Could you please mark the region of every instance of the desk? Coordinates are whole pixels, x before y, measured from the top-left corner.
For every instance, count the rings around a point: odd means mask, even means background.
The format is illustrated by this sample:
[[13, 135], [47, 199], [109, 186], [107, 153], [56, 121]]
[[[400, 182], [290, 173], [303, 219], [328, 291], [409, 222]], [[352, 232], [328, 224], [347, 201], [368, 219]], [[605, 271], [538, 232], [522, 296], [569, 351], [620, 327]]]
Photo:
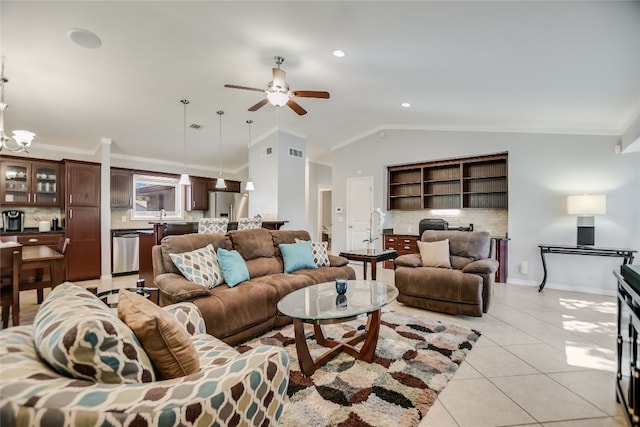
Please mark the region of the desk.
[[636, 250], [620, 248], [600, 248], [592, 246], [560, 245], [550, 245], [543, 244], [539, 245], [544, 273], [543, 279], [539, 287], [539, 293], [543, 290], [545, 286], [547, 278], [547, 270], [545, 258], [545, 254], [549, 253], [560, 254], [568, 254], [593, 256], [616, 257], [623, 258], [623, 264], [631, 264], [634, 258], [633, 254], [637, 252]]
[[395, 259], [398, 255], [397, 251], [392, 249], [390, 250], [374, 250], [373, 253], [368, 253], [368, 249], [360, 249], [356, 250], [341, 252], [339, 255], [350, 260], [361, 261], [363, 262], [364, 274], [363, 279], [367, 280], [367, 262], [371, 264], [371, 280], [376, 280], [376, 267], [378, 262]]

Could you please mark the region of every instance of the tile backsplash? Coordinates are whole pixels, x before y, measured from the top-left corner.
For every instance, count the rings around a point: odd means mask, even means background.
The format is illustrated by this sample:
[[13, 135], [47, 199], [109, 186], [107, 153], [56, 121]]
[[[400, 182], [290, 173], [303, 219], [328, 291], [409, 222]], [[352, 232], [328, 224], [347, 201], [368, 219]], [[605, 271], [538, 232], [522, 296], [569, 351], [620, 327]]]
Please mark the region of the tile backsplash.
[[440, 218], [448, 221], [450, 227], [467, 227], [472, 223], [475, 231], [489, 231], [492, 237], [503, 237], [507, 236], [508, 230], [508, 210], [498, 209], [458, 209], [460, 210], [435, 211], [429, 210], [407, 211], [388, 211], [389, 216], [385, 224], [385, 227], [393, 228], [394, 233], [416, 235], [419, 233], [419, 221], [425, 218]]

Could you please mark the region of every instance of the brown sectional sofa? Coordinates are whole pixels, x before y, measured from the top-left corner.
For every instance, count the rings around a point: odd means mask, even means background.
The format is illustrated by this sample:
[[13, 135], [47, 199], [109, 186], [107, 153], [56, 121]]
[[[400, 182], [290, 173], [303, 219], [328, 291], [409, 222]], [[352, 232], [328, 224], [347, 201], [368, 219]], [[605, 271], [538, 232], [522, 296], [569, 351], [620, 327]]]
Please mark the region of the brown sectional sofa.
[[[198, 234], [174, 235], [165, 237], [159, 245], [153, 247], [152, 252], [155, 285], [160, 289], [160, 305], [164, 306], [185, 301], [193, 302], [199, 309], [205, 322], [207, 333], [216, 337], [231, 345], [236, 345], [275, 327], [287, 324], [291, 319], [278, 313], [277, 304], [280, 299], [292, 291], [314, 284], [339, 279], [355, 279], [355, 270], [348, 265], [348, 259], [329, 254], [330, 266], [299, 270], [289, 274], [284, 274], [284, 264], [278, 245], [282, 243], [295, 243], [295, 239], [310, 240], [310, 235], [305, 230], [269, 230], [262, 228], [249, 230], [230, 231], [226, 234]], [[170, 258], [169, 253], [183, 253], [205, 247], [212, 243], [214, 248], [235, 249], [241, 254], [248, 268], [250, 279], [231, 288], [225, 284], [209, 289], [185, 279]]]
[[494, 277], [499, 265], [493, 258], [495, 253], [495, 243], [487, 232], [439, 231], [426, 230], [421, 237], [421, 241], [430, 242], [449, 239], [449, 246], [451, 269], [436, 267], [423, 267], [420, 254], [403, 255], [395, 259], [395, 285], [399, 291], [397, 301], [420, 308], [441, 312], [479, 317], [488, 312], [493, 292]]

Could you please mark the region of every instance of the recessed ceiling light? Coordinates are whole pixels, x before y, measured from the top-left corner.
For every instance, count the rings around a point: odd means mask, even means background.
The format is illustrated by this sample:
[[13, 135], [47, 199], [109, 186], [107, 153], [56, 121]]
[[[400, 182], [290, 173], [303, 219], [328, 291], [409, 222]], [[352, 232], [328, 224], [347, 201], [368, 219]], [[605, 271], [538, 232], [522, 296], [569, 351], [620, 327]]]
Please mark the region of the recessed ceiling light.
[[336, 57], [344, 57], [346, 56], [346, 52], [342, 50], [338, 49], [334, 49], [332, 52], [332, 54]]
[[407, 102], [403, 102], [401, 105], [402, 107], [407, 108], [411, 106], [411, 104]]
[[100, 38], [92, 32], [84, 29], [77, 28], [73, 28], [66, 33], [72, 41], [79, 46], [89, 49], [95, 49], [100, 47], [102, 43]]

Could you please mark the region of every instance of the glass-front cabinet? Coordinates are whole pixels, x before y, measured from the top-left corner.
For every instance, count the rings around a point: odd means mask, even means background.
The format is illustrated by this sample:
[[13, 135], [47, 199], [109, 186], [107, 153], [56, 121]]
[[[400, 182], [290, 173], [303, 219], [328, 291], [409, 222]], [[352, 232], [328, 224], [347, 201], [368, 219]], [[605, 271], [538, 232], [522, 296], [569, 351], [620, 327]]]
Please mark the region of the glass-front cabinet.
[[34, 206], [60, 206], [60, 165], [55, 162], [38, 161], [8, 160], [3, 160], [0, 166], [0, 204], [5, 205]]

